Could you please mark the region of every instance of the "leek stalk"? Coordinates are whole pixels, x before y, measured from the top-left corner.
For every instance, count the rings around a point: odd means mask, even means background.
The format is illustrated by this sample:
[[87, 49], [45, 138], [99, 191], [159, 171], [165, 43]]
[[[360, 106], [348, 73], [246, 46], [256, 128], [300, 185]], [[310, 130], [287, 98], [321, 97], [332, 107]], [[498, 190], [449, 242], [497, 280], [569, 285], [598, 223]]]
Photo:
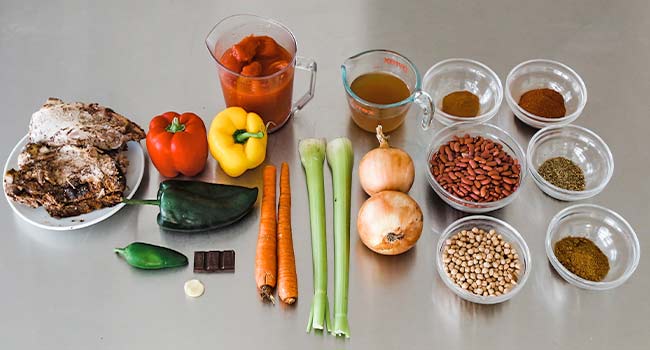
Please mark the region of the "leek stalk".
[[338, 138], [328, 142], [326, 150], [327, 161], [332, 173], [333, 190], [334, 246], [334, 320], [332, 333], [337, 336], [351, 337], [348, 322], [348, 298], [349, 274], [350, 228], [351, 190], [352, 172], [354, 157], [351, 141], [346, 138]]
[[327, 295], [327, 259], [325, 201], [323, 172], [326, 148], [326, 143], [324, 139], [312, 138], [301, 140], [298, 145], [301, 162], [305, 171], [308, 191], [311, 233], [313, 266], [313, 281], [314, 293], [306, 332], [310, 332], [312, 328], [322, 330], [326, 325], [327, 331], [331, 329], [329, 310], [329, 303]]

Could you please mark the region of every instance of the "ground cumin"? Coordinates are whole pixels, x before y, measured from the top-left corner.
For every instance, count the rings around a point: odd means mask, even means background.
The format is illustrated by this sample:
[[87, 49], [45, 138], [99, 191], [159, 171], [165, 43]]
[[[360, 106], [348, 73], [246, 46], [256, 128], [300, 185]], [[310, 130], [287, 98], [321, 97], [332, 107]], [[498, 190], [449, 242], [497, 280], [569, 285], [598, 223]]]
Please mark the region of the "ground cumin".
[[459, 117], [475, 117], [479, 114], [480, 104], [478, 96], [468, 91], [456, 91], [444, 96], [442, 103], [442, 112]]
[[566, 115], [565, 101], [562, 95], [556, 91], [548, 88], [541, 89], [537, 89], [528, 91], [521, 96], [518, 105], [528, 112], [537, 116], [547, 118], [560, 118]]
[[597, 282], [603, 280], [609, 271], [609, 262], [607, 256], [589, 239], [582, 237], [574, 237], [568, 236], [557, 242], [554, 247], [554, 254], [563, 266], [573, 273], [584, 279]]

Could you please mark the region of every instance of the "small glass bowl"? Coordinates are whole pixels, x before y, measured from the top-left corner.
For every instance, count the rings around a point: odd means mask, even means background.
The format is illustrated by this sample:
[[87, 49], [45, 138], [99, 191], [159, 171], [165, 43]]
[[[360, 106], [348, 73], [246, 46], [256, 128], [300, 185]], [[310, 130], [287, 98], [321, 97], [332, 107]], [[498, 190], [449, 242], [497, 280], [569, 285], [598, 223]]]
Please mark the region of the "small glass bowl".
[[[490, 124], [460, 123], [443, 128], [434, 135], [427, 153], [426, 170], [428, 182], [439, 197], [452, 207], [458, 210], [470, 213], [483, 213], [499, 209], [509, 204], [518, 196], [523, 185], [528, 171], [523, 149], [511, 135], [502, 129]], [[491, 202], [474, 202], [463, 199], [447, 191], [437, 182], [432, 173], [430, 166], [430, 161], [435, 152], [437, 152], [442, 145], [452, 140], [454, 136], [468, 134], [473, 137], [476, 136], [481, 136], [503, 145], [503, 150], [519, 161], [521, 167], [520, 176], [520, 182], [518, 188], [508, 196], [499, 200]]]
[[[576, 120], [581, 114], [587, 102], [587, 91], [584, 81], [576, 72], [564, 64], [554, 61], [542, 59], [536, 59], [521, 63], [512, 69], [506, 78], [505, 89], [506, 101], [515, 116], [525, 123], [536, 128], [541, 128], [551, 125], [566, 125]], [[566, 110], [566, 116], [559, 118], [545, 118], [530, 113], [519, 106], [518, 102], [521, 96], [529, 90], [548, 88], [559, 92], [564, 98]]]
[[[581, 288], [592, 290], [608, 290], [620, 286], [633, 274], [639, 263], [640, 255], [640, 245], [634, 230], [625, 219], [615, 212], [600, 206], [589, 204], [578, 204], [566, 208], [554, 216], [548, 227], [545, 243], [547, 256], [552, 265], [561, 277], [571, 284]], [[593, 241], [609, 259], [610, 269], [604, 280], [599, 282], [595, 282], [584, 279], [574, 274], [564, 267], [555, 256], [553, 249], [556, 242], [568, 236], [586, 237]]]
[[[527, 159], [529, 172], [537, 186], [548, 195], [559, 200], [568, 201], [582, 200], [595, 196], [605, 188], [612, 176], [614, 168], [613, 157], [606, 143], [597, 135], [586, 128], [574, 125], [551, 126], [541, 129], [532, 137], [527, 149]], [[537, 169], [548, 159], [561, 156], [571, 160], [581, 168], [585, 176], [586, 187], [585, 191], [571, 191], [556, 186], [547, 181], [539, 174]]]
[[[531, 270], [531, 254], [525, 241], [521, 235], [514, 227], [503, 221], [489, 216], [476, 215], [462, 218], [449, 225], [441, 235], [438, 241], [436, 251], [436, 267], [441, 278], [448, 288], [452, 290], [458, 296], [468, 301], [481, 304], [494, 304], [503, 302], [508, 300], [518, 293], [523, 287], [527, 280]], [[507, 293], [499, 296], [480, 296], [463, 289], [454, 283], [444, 270], [444, 264], [442, 260], [443, 250], [446, 240], [462, 230], [470, 230], [475, 227], [488, 231], [493, 229], [503, 236], [505, 241], [509, 242], [516, 250], [519, 255], [519, 258], [521, 267], [517, 285]]]
[[[494, 71], [482, 63], [470, 59], [454, 58], [438, 62], [427, 71], [423, 78], [423, 91], [427, 92], [432, 98], [435, 108], [434, 117], [443, 124], [448, 125], [463, 122], [471, 122], [478, 123], [487, 121], [496, 115], [503, 100], [503, 87], [501, 81]], [[479, 113], [476, 117], [460, 117], [448, 114], [442, 111], [442, 102], [444, 97], [450, 93], [463, 90], [468, 91], [479, 97], [480, 106]]]

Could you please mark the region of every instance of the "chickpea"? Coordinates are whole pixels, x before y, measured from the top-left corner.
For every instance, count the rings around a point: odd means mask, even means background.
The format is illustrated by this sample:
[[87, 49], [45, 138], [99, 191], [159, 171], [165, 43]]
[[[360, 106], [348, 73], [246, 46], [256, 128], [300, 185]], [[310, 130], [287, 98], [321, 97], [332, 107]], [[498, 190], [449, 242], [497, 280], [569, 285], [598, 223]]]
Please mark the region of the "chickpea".
[[504, 240], [503, 236], [492, 229], [488, 231], [475, 227], [470, 230], [463, 230], [445, 241], [445, 245], [442, 254], [443, 267], [446, 274], [457, 286], [474, 294], [482, 296], [498, 296], [506, 293], [516, 286], [521, 268], [518, 253], [511, 243]]

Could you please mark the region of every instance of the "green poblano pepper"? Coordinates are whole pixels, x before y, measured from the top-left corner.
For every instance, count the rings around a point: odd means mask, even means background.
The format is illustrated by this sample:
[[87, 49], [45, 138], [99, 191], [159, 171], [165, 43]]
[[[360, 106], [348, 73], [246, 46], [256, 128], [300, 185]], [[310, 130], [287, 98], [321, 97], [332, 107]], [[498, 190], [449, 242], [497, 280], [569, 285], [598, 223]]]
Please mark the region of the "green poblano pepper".
[[125, 204], [144, 204], [160, 206], [160, 212], [157, 217], [157, 221], [160, 227], [166, 230], [190, 232], [204, 231], [223, 227], [238, 221], [251, 211], [257, 199], [258, 193], [258, 188], [250, 188], [232, 185], [217, 184], [195, 181], [167, 180], [160, 184], [156, 200], [146, 200], [124, 199]]

